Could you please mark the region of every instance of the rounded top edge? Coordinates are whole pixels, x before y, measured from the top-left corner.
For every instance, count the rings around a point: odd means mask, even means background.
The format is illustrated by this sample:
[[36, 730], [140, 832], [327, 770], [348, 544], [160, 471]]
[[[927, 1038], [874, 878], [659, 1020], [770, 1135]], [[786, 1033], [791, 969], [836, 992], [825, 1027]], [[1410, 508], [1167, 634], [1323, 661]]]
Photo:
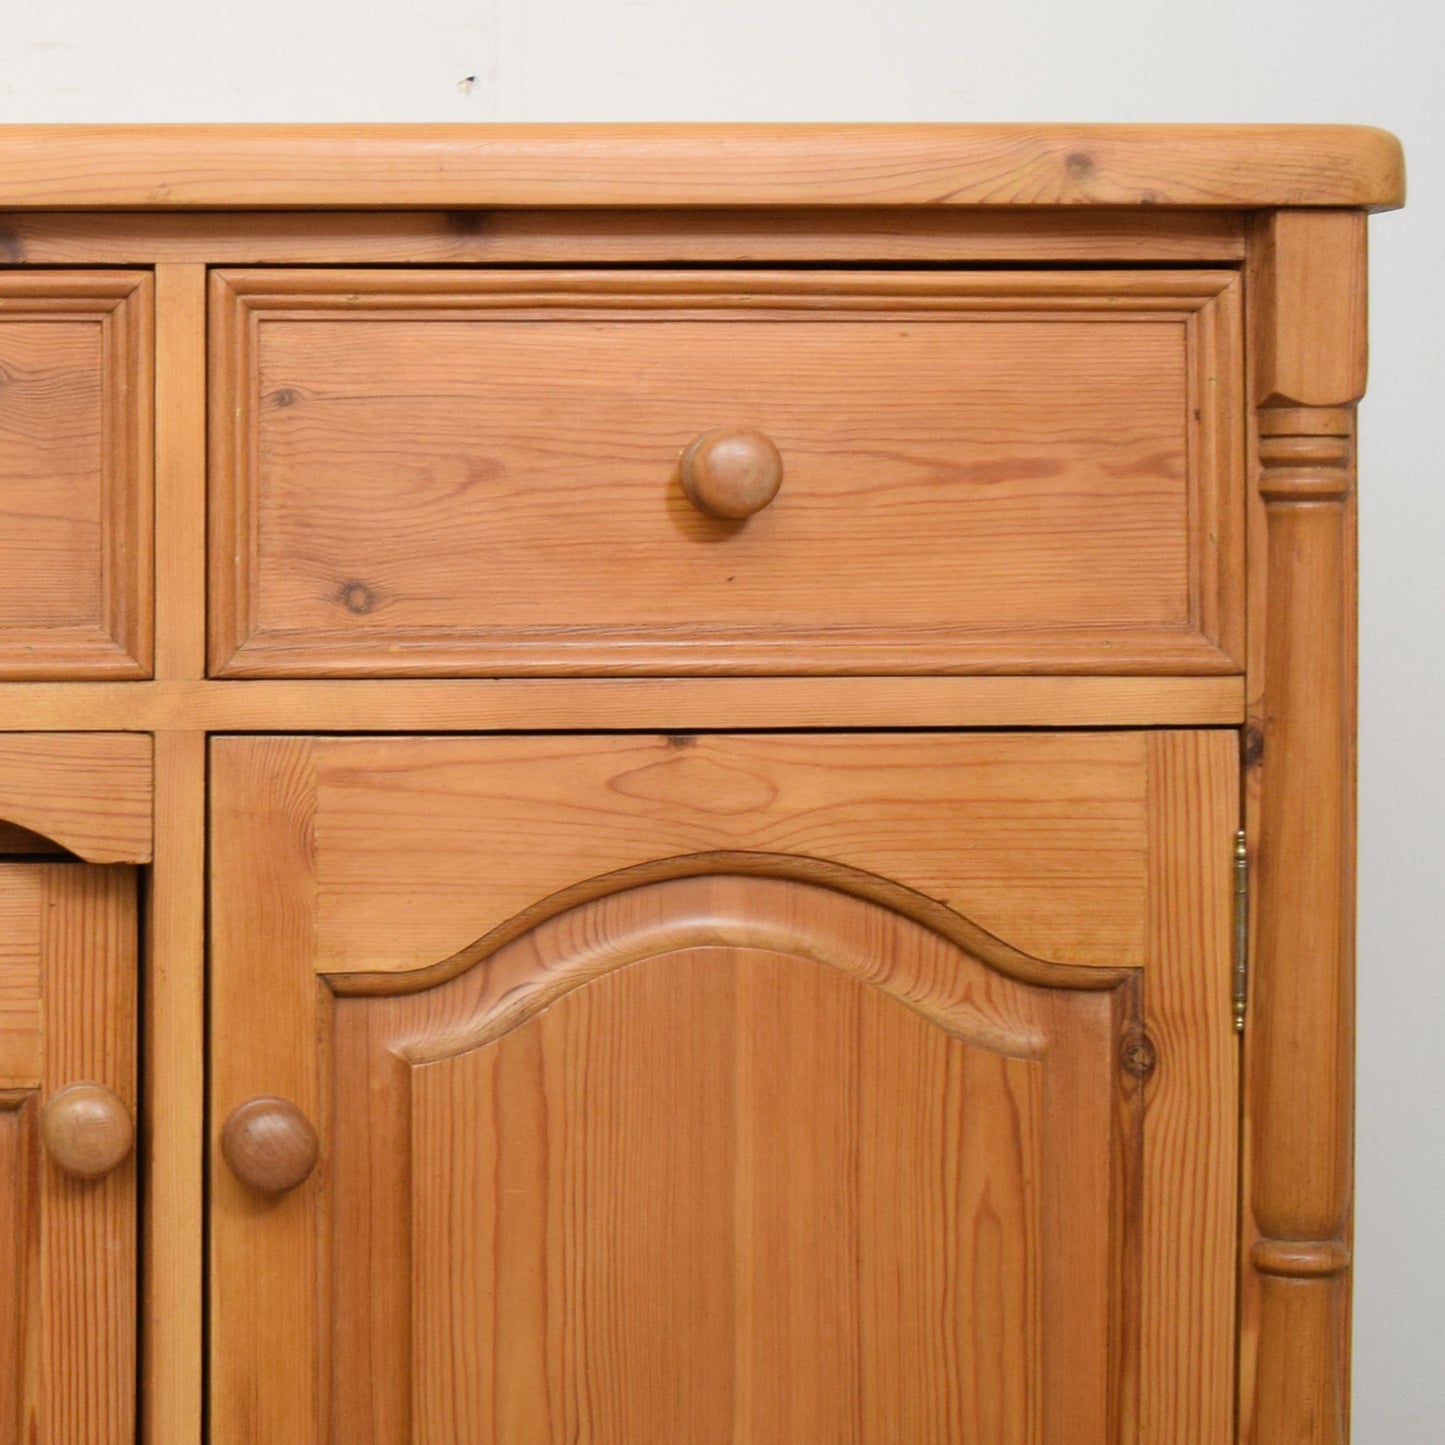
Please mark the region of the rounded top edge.
[[1342, 208], [1382, 211], [1405, 203], [1402, 145], [1386, 130], [1359, 125], [851, 124], [689, 124], [267, 125], [0, 126], [0, 209], [86, 209], [764, 206], [1174, 207], [1199, 209]]

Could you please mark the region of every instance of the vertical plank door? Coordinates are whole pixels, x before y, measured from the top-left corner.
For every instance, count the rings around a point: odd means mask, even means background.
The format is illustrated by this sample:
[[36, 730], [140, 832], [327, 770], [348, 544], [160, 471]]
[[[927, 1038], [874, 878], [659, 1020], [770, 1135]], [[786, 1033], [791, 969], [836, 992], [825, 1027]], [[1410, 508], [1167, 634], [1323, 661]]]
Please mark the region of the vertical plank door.
[[1238, 799], [1232, 734], [328, 739], [227, 737], [213, 743], [212, 1418], [217, 1440], [795, 1445], [799, 1442], [1222, 1445], [1232, 1436], [1237, 1078], [1229, 996], [1229, 858]]
[[63, 863], [0, 862], [0, 1441], [42, 1445], [103, 1445], [133, 1441], [136, 1319], [136, 1200], [133, 1128], [136, 1100], [136, 913], [134, 869]]

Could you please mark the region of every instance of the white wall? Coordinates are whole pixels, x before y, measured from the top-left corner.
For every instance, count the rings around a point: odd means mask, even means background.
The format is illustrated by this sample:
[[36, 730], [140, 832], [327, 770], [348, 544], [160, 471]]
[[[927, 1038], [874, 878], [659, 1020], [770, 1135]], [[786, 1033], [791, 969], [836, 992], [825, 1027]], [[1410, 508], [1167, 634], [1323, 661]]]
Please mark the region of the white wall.
[[57, 0], [7, 9], [0, 46], [0, 121], [821, 119], [1247, 121], [1360, 121], [1392, 128], [1404, 139], [1411, 171], [1411, 207], [1373, 223], [1373, 359], [1371, 395], [1362, 410], [1362, 705], [1359, 1110], [1355, 1421], [1360, 1445], [1432, 1445], [1445, 1435], [1445, 977], [1445, 580], [1445, 491], [1438, 474], [1445, 442], [1429, 440], [1445, 383], [1445, 205], [1444, 10], [1426, 0], [1197, 0], [1193, 5], [1159, 0], [1022, 0], [1012, 7], [955, 0], [608, 0], [259, 0], [224, 7], [187, 0]]

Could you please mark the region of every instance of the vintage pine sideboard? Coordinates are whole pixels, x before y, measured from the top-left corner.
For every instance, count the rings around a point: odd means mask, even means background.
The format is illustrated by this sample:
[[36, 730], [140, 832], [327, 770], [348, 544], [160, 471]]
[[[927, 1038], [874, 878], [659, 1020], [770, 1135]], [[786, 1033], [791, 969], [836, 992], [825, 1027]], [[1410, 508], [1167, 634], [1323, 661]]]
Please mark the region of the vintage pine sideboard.
[[1365, 385], [1365, 217], [1404, 198], [1394, 139], [1356, 127], [742, 127], [0, 128], [0, 1440], [298, 1445], [311, 1441], [1072, 1445], [1325, 1445], [1346, 1439], [1351, 1209], [1354, 411]]

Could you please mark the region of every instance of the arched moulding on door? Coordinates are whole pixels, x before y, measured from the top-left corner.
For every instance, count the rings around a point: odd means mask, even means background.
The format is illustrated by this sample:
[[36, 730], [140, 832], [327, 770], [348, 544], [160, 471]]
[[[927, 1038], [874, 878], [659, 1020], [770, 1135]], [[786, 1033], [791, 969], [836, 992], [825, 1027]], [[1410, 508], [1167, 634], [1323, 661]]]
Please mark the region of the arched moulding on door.
[[[707, 948], [763, 952], [827, 965], [898, 1000], [945, 1030], [1002, 1053], [1033, 1057], [1040, 1047], [1037, 1029], [1015, 1005], [1018, 992], [1003, 981], [1038, 989], [1101, 991], [1127, 984], [1137, 971], [1074, 967], [1031, 957], [990, 934], [964, 916], [901, 885], [823, 860], [763, 854], [716, 853], [679, 857], [612, 873], [554, 895], [433, 968], [400, 975], [328, 977], [330, 988], [338, 995], [371, 993], [379, 982], [391, 993], [408, 995], [468, 983], [469, 1003], [458, 1000], [444, 1011], [453, 1023], [434, 1032], [438, 1016], [426, 1009], [417, 1021], [422, 1031], [408, 1044], [394, 1038], [393, 1046], [415, 1064], [484, 1045], [521, 1026], [570, 992], [610, 973], [656, 958]], [[934, 971], [900, 972], [894, 956], [904, 946], [912, 957], [932, 957]]]
[[[333, 1382], [333, 1423], [350, 1439], [375, 1410], [483, 1439], [483, 1420], [507, 1417], [551, 1381], [607, 1397], [616, 1439], [656, 1412], [673, 1439], [731, 1411], [778, 1439], [797, 1400], [809, 1419], [868, 1428], [900, 1418], [926, 1433], [949, 1389], [1002, 1368], [1007, 1387], [982, 1386], [954, 1405], [979, 1423], [982, 1438], [1039, 1439], [1040, 1420], [1082, 1419], [1081, 1440], [1117, 1438], [1128, 1386], [1118, 1361], [1133, 1358], [1145, 1077], [1128, 1062], [1143, 1033], [1139, 971], [1068, 966], [1030, 958], [940, 904], [880, 878], [813, 859], [706, 853], [613, 873], [557, 895], [434, 968], [386, 980], [389, 994], [356, 992], [356, 978], [331, 977], [327, 1023], [331, 1099], [323, 1119], [336, 1359], [369, 1361], [367, 1401], [340, 1374]], [[462, 1340], [496, 1342], [475, 1394], [459, 1404], [438, 1366]], [[897, 1345], [923, 1319], [938, 1325], [919, 1354]], [[751, 1362], [720, 1384], [717, 1359]], [[1078, 1380], [1105, 1382], [1071, 1408]], [[541, 1258], [571, 1261], [563, 1275], [535, 1268]], [[781, 1293], [773, 1262], [786, 1256], [791, 1274]], [[866, 1378], [861, 1403], [844, 1385]]]
[[879, 905], [938, 934], [999, 973], [1025, 983], [1054, 988], [1092, 990], [1111, 989], [1137, 976], [1136, 968], [1079, 966], [1035, 957], [1009, 944], [951, 907], [892, 880], [831, 861], [804, 856], [753, 851], [714, 851], [673, 857], [609, 872], [562, 889], [525, 909], [447, 957], [427, 967], [400, 972], [324, 972], [330, 991], [339, 996], [409, 994], [436, 987], [467, 972], [525, 933], [584, 904], [654, 883], [709, 876], [767, 878], [809, 884]]

